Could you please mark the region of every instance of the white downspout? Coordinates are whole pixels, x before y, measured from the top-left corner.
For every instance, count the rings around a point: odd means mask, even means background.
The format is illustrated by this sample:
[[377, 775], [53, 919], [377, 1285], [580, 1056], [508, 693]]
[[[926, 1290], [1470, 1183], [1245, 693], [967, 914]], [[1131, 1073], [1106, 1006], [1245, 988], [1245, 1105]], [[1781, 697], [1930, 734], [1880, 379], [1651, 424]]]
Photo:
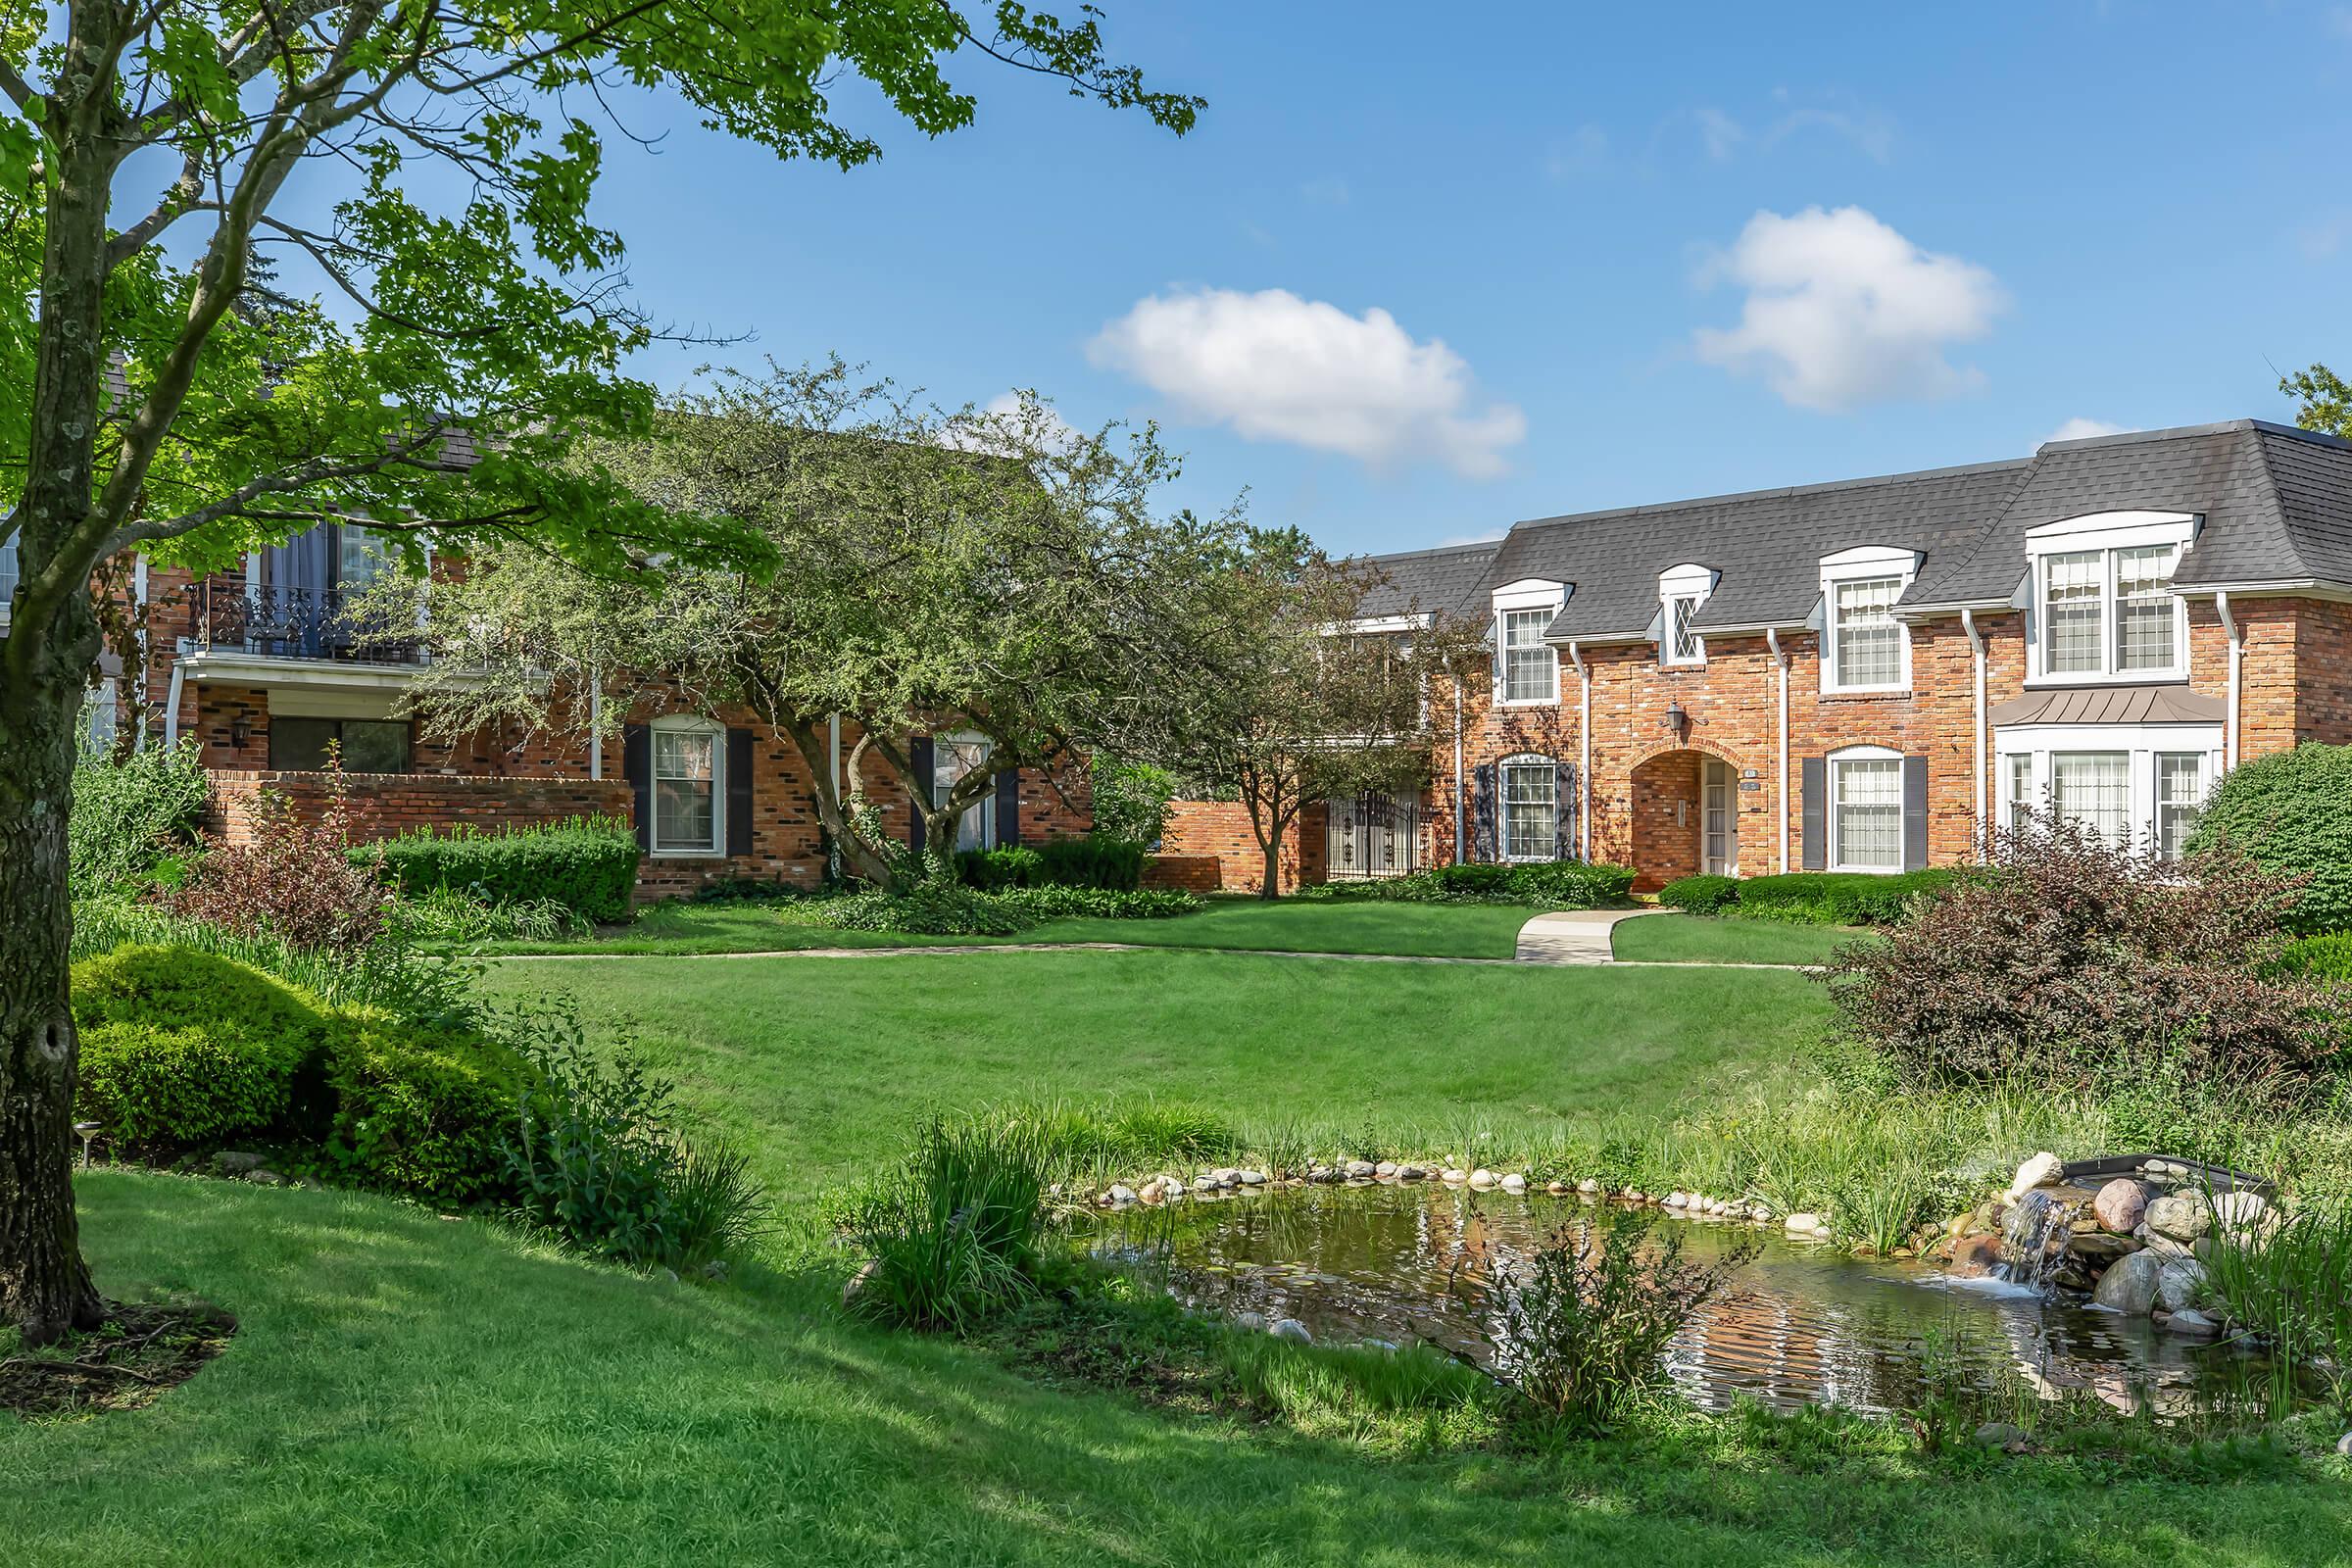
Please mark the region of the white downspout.
[[2225, 769], [2234, 768], [2239, 760], [2240, 747], [2240, 725], [2239, 716], [2242, 683], [2243, 644], [2242, 634], [2234, 618], [2227, 589], [2216, 592], [2217, 612], [2229, 640], [2228, 688], [2225, 734]]
[[590, 701], [589, 776], [592, 781], [602, 781], [604, 774], [602, 757], [602, 715], [601, 675], [592, 670]]
[[1592, 859], [1592, 821], [1594, 794], [1592, 776], [1591, 693], [1590, 671], [1577, 642], [1571, 641], [1568, 646], [1571, 660], [1580, 679], [1579, 730], [1580, 734], [1580, 765], [1579, 841], [1581, 858], [1589, 863]]
[[1785, 875], [1789, 870], [1788, 845], [1789, 659], [1781, 647], [1777, 627], [1766, 627], [1767, 647], [1775, 662], [1777, 682], [1777, 774], [1774, 811], [1777, 819], [1777, 869]]
[[1962, 625], [1971, 645], [1974, 673], [1974, 716], [1972, 765], [1974, 789], [1975, 833], [1979, 855], [1984, 854], [1988, 844], [1988, 818], [1986, 805], [1986, 774], [1985, 752], [1987, 736], [1986, 682], [1987, 678], [1984, 647], [1982, 635], [1974, 619], [1973, 609], [1965, 608], [1961, 611]]
[[1464, 741], [1463, 716], [1466, 698], [1464, 683], [1458, 674], [1453, 678], [1453, 725], [1452, 856], [1454, 864], [1464, 863], [1463, 841], [1463, 790]]
[[165, 716], [164, 741], [168, 750], [175, 746], [178, 738], [179, 713], [185, 678], [184, 662], [185, 649], [174, 654], [169, 691], [167, 710]]

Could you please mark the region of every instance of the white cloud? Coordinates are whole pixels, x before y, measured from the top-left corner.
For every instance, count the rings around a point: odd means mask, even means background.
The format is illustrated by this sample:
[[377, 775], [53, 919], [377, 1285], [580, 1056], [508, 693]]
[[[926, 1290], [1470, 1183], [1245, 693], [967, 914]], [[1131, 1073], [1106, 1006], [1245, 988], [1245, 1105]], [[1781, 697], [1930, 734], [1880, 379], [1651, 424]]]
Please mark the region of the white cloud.
[[1551, 178], [1561, 180], [1598, 173], [1607, 169], [1610, 149], [1607, 133], [1595, 124], [1585, 124], [1566, 137], [1553, 142], [1546, 153], [1545, 172]]
[[1697, 109], [1691, 113], [1698, 125], [1702, 142], [1709, 156], [1716, 161], [1728, 161], [1746, 134], [1737, 120], [1722, 109], [1710, 106]]
[[1198, 289], [1149, 296], [1101, 331], [1087, 347], [1093, 364], [1117, 370], [1170, 400], [1178, 416], [1192, 422], [1228, 425], [1246, 439], [1279, 441], [1350, 456], [1371, 465], [1433, 459], [1471, 478], [1493, 477], [1504, 469], [1503, 451], [1524, 439], [1527, 421], [1518, 407], [1495, 401], [1477, 406], [1474, 378], [1467, 364], [1440, 339], [1417, 340], [1382, 308], [1355, 317], [1329, 303], [1306, 300], [1285, 290]]
[[2075, 416], [2067, 419], [2044, 438], [2044, 443], [2074, 441], [2126, 433], [2133, 427], [2082, 416]]
[[1848, 141], [1874, 162], [1884, 165], [1891, 160], [1894, 135], [1893, 121], [1879, 112], [1859, 109], [1798, 108], [1776, 122], [1763, 142], [1768, 148], [1803, 130], [1821, 130]]
[[1759, 211], [1730, 249], [1714, 258], [1701, 272], [1702, 284], [1730, 281], [1748, 290], [1738, 326], [1698, 330], [1692, 344], [1700, 360], [1739, 372], [1759, 374], [1786, 403], [1831, 412], [1890, 400], [1946, 396], [1981, 384], [1981, 372], [1953, 366], [1944, 355], [1950, 345], [1984, 336], [2007, 300], [1989, 270], [1954, 256], [1927, 252], [1861, 208], [1812, 208], [1788, 217]]
[[1012, 454], [1037, 450], [1073, 452], [1086, 436], [1063, 418], [1050, 400], [1036, 398], [1033, 414], [1026, 414], [1023, 394], [1009, 389], [971, 411], [951, 416], [937, 433], [938, 444], [956, 450]]

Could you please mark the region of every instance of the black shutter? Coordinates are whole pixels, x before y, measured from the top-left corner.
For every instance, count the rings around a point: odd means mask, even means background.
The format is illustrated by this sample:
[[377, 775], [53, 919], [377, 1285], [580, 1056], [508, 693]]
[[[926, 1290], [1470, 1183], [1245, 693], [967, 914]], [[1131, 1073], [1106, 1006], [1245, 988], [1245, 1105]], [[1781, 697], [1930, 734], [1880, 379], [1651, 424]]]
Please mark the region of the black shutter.
[[754, 819], [753, 760], [753, 732], [747, 728], [730, 728], [726, 731], [725, 824], [726, 854], [732, 858], [753, 854]]
[[1903, 862], [1905, 871], [1919, 869], [1928, 865], [1928, 759], [1924, 756], [1906, 756], [1902, 760], [1903, 802]]
[[1007, 768], [998, 773], [996, 783], [996, 837], [998, 847], [1017, 847], [1020, 843], [1019, 799], [1019, 769]]
[[1556, 764], [1555, 775], [1556, 810], [1556, 858], [1564, 861], [1576, 858], [1576, 827], [1581, 802], [1577, 792], [1577, 769], [1574, 764], [1563, 761]]
[[1801, 762], [1800, 811], [1801, 815], [1801, 866], [1806, 871], [1819, 871], [1827, 868], [1827, 770], [1825, 758], [1806, 758]]
[[910, 798], [908, 844], [913, 855], [920, 856], [925, 848], [924, 812], [932, 808], [931, 793], [934, 786], [934, 742], [929, 735], [916, 735], [909, 740], [908, 760], [919, 789]]
[[651, 852], [653, 841], [650, 729], [645, 724], [623, 724], [622, 729], [622, 773], [631, 788], [636, 835], [641, 849]]
[[1490, 762], [1474, 769], [1472, 860], [1489, 863], [1498, 860], [1496, 802], [1497, 765]]

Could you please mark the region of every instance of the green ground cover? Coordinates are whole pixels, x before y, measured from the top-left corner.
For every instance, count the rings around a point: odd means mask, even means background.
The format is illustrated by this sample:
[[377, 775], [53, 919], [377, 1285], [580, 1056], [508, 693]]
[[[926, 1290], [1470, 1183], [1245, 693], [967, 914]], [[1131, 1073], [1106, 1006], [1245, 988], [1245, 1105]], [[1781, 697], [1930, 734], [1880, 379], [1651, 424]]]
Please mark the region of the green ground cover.
[[1619, 960], [1737, 963], [1810, 964], [1824, 963], [1838, 947], [1867, 934], [1856, 928], [1815, 926], [1775, 921], [1678, 914], [1656, 914], [1621, 922], [1612, 930], [1613, 954]]
[[714, 1123], [760, 1160], [762, 1175], [791, 1193], [859, 1173], [904, 1141], [912, 1117], [926, 1107], [967, 1108], [1018, 1099], [1175, 1101], [1249, 1128], [1276, 1122], [1446, 1126], [1472, 1117], [1516, 1127], [1637, 1110], [1666, 1112], [1697, 1083], [1726, 1094], [1735, 1081], [1775, 1081], [1829, 1015], [1821, 989], [1793, 971], [1565, 968], [1369, 963], [1186, 952], [1050, 952], [860, 957], [534, 959], [497, 963], [483, 984], [500, 997], [568, 996], [603, 1038], [631, 1035]]

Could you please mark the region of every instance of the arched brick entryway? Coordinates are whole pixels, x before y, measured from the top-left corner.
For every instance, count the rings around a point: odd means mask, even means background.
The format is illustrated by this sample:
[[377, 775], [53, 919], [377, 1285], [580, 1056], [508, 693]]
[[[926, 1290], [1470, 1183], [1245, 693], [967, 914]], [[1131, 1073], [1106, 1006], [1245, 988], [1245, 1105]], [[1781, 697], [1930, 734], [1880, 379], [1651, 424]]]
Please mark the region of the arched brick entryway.
[[1635, 766], [1631, 773], [1630, 806], [1632, 852], [1636, 891], [1653, 891], [1676, 879], [1708, 870], [1733, 870], [1742, 859], [1760, 865], [1766, 847], [1741, 843], [1740, 766], [1736, 760], [1696, 747], [1658, 752]]

